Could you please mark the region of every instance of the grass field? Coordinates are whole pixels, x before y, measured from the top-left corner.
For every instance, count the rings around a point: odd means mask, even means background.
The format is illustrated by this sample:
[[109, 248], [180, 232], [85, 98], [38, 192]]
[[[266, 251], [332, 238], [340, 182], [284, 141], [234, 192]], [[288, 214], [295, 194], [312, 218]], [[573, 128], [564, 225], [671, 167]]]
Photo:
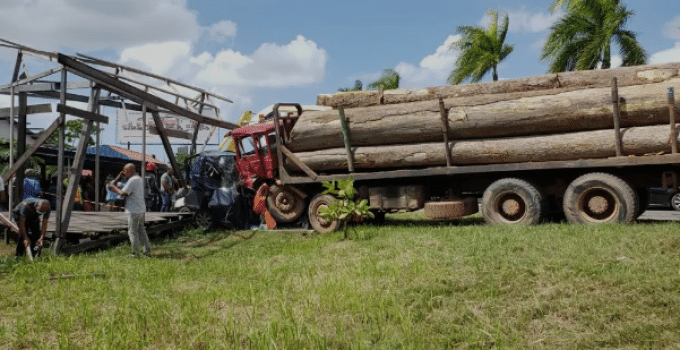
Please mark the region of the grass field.
[[548, 224], [529, 227], [488, 226], [476, 219], [444, 222], [426, 222], [415, 216], [389, 217], [387, 226], [357, 226], [350, 241], [341, 241], [342, 233], [311, 235], [258, 231], [203, 233], [188, 230], [179, 239], [155, 241], [152, 258], [129, 258], [129, 243], [103, 252], [72, 256], [44, 256], [34, 263], [9, 257], [14, 248], [0, 243], [0, 349], [417, 349], [680, 349], [680, 224], [672, 223], [587, 226]]

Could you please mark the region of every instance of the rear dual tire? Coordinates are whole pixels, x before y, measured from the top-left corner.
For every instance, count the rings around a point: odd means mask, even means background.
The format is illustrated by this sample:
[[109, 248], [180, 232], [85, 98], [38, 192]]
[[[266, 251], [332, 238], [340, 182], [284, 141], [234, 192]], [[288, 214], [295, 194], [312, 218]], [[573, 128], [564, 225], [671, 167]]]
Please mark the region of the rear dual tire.
[[563, 203], [564, 214], [569, 222], [581, 224], [618, 223], [626, 223], [634, 221], [641, 211], [639, 198], [634, 189], [624, 180], [611, 174], [603, 173], [589, 173], [579, 177], [570, 184], [565, 192]]

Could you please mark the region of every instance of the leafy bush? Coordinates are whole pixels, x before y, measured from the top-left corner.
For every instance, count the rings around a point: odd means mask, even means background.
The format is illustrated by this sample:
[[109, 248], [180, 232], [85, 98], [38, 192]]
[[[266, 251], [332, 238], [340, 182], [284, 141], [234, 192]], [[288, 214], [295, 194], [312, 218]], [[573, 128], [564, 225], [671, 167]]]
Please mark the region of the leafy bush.
[[332, 221], [337, 220], [341, 222], [343, 227], [344, 238], [348, 239], [348, 222], [352, 220], [360, 220], [364, 218], [373, 218], [374, 214], [370, 212], [370, 208], [366, 199], [364, 199], [357, 203], [354, 199], [357, 192], [353, 185], [354, 180], [350, 178], [329, 182], [324, 180], [323, 185], [326, 189], [322, 194], [331, 194], [338, 199], [330, 205], [318, 208], [320, 214], [325, 220]]

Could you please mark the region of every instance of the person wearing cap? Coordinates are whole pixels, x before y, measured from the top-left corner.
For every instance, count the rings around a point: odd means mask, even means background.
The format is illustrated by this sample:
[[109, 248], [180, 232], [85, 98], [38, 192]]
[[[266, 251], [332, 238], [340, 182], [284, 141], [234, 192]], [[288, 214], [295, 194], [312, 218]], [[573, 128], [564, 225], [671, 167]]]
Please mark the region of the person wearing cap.
[[19, 203], [14, 209], [13, 212], [14, 219], [17, 224], [20, 233], [17, 237], [16, 256], [21, 256], [25, 254], [27, 247], [30, 247], [31, 251], [36, 252], [43, 246], [43, 241], [47, 230], [47, 226], [51, 208], [49, 201], [44, 199], [28, 198]]
[[140, 241], [144, 249], [143, 254], [149, 257], [151, 249], [150, 241], [145, 230], [145, 205], [143, 187], [143, 180], [140, 176], [136, 174], [136, 169], [134, 163], [129, 163], [124, 166], [123, 171], [124, 175], [128, 180], [122, 189], [113, 184], [108, 184], [109, 188], [121, 196], [125, 197], [125, 212], [128, 213], [128, 233], [132, 248], [132, 256], [139, 256], [140, 250]]
[[42, 193], [40, 182], [36, 178], [36, 173], [34, 169], [25, 169], [25, 176], [23, 184], [23, 195], [22, 200], [29, 198], [39, 199]]

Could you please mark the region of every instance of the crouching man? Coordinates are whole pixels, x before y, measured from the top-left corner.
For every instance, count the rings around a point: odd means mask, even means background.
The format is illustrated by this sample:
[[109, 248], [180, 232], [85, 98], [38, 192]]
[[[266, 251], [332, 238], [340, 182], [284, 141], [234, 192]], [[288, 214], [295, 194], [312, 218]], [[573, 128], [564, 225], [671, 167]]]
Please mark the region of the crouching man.
[[51, 208], [49, 201], [43, 199], [27, 198], [20, 203], [14, 208], [13, 213], [14, 219], [19, 229], [19, 234], [17, 238], [16, 256], [21, 256], [25, 254], [28, 246], [33, 253], [36, 257], [43, 245], [44, 238], [47, 231], [47, 226]]

